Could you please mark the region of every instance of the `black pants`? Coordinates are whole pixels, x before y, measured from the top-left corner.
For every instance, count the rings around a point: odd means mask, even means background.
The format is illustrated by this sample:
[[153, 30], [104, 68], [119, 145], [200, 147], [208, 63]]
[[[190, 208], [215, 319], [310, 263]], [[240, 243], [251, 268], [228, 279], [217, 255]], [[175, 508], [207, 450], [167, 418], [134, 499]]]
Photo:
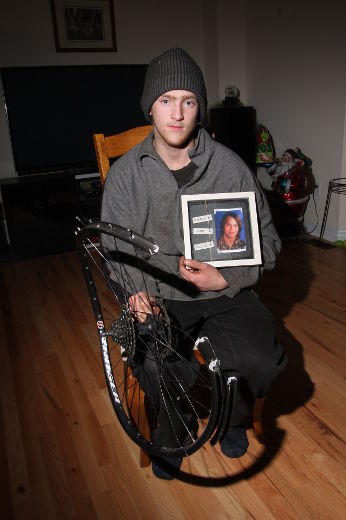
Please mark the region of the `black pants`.
[[281, 345], [277, 343], [275, 337], [273, 317], [252, 290], [243, 290], [233, 298], [222, 296], [214, 299], [189, 302], [166, 300], [165, 305], [168, 313], [172, 315], [179, 327], [194, 337], [207, 336], [220, 362], [222, 370], [226, 378], [232, 375], [238, 378], [238, 389], [230, 427], [248, 427], [252, 420], [252, 411], [255, 399], [266, 395], [273, 380], [280, 374], [287, 364], [287, 358]]

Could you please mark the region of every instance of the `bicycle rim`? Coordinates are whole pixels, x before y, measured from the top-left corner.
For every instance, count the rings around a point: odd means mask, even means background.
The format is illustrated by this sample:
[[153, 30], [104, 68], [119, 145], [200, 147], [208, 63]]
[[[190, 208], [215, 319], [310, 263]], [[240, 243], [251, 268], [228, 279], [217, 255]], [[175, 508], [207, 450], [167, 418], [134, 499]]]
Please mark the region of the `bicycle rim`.
[[[223, 384], [218, 362], [207, 339], [203, 338], [203, 348], [199, 348], [199, 363], [193, 350], [194, 343], [192, 338], [184, 337], [184, 342], [176, 341], [176, 337], [182, 337], [181, 331], [173, 324], [161, 301], [160, 305], [160, 317], [150, 315], [150, 327], [145, 328], [136, 320], [128, 305], [128, 295], [136, 290], [134, 281], [117, 254], [122, 250], [123, 240], [113, 235], [119, 232], [98, 224], [90, 224], [79, 236], [78, 245], [83, 271], [97, 326], [106, 381], [110, 398], [116, 414], [124, 430], [133, 441], [151, 455], [190, 455], [201, 447], [211, 436], [217, 423], [220, 397]], [[111, 251], [103, 247], [101, 252], [99, 244], [104, 242], [105, 233], [112, 241]], [[135, 243], [126, 246], [128, 250], [133, 247], [133, 258], [138, 259], [138, 249]], [[139, 258], [139, 270], [142, 263]]]

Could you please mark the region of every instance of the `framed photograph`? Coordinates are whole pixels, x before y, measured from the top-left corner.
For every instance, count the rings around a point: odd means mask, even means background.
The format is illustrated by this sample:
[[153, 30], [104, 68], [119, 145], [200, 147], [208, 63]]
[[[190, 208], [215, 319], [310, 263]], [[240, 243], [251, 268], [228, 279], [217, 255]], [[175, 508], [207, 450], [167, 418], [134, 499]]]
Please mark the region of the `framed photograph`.
[[113, 0], [51, 0], [53, 25], [55, 38], [56, 48], [57, 52], [77, 52], [82, 51], [86, 52], [95, 51], [116, 51], [115, 20], [114, 15]]
[[186, 259], [194, 259], [208, 263], [216, 267], [247, 265], [257, 265], [262, 263], [261, 256], [256, 204], [254, 192], [242, 192], [238, 193], [227, 193], [192, 195], [182, 195], [182, 205], [185, 253]]

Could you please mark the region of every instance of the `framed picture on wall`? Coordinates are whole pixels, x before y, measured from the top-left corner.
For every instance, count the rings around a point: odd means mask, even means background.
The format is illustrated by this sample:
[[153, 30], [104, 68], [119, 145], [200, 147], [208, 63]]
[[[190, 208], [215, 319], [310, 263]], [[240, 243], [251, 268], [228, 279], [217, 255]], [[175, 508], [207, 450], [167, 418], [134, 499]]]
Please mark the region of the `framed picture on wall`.
[[56, 48], [57, 52], [65, 52], [116, 51], [115, 21], [113, 4], [113, 0], [51, 0], [52, 16]]
[[256, 204], [254, 192], [241, 192], [239, 193], [227, 193], [192, 195], [182, 195], [182, 205], [184, 236], [185, 254], [186, 259], [194, 259], [211, 264], [216, 267], [247, 265], [257, 265], [262, 263], [261, 255]]

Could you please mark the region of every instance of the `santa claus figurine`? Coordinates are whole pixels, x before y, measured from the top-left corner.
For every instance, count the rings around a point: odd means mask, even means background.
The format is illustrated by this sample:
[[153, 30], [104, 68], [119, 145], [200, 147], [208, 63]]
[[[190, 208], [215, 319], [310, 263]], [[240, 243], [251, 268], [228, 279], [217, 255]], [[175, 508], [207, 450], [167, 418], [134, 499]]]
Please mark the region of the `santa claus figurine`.
[[291, 149], [287, 149], [283, 154], [281, 158], [276, 159], [272, 166], [267, 167], [267, 172], [274, 178], [280, 177], [286, 173], [294, 167], [303, 167], [305, 163], [303, 159], [298, 157], [297, 153], [299, 150], [298, 148], [295, 150]]

